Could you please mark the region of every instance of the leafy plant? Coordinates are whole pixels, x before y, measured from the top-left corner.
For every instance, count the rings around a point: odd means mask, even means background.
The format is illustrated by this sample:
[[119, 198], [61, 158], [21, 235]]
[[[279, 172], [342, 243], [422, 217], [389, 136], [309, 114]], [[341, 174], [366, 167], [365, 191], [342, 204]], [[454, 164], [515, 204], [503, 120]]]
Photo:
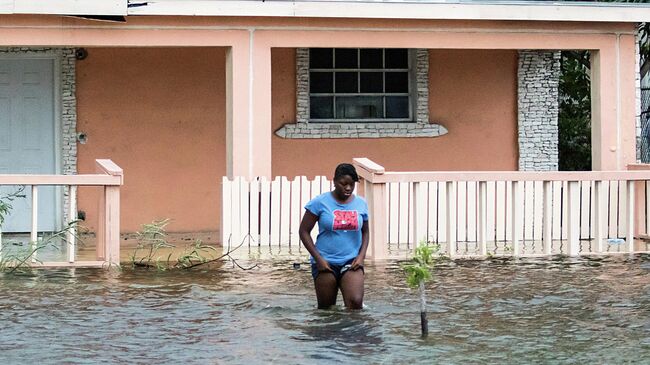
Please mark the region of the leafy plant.
[[[230, 239], [228, 241], [225, 253], [219, 256], [213, 255], [218, 251], [214, 247], [206, 245], [200, 240], [196, 240], [193, 244], [185, 248], [174, 261], [172, 258], [176, 247], [168, 242], [168, 235], [166, 231], [166, 227], [170, 221], [169, 219], [158, 220], [151, 223], [142, 225], [142, 230], [136, 233], [138, 243], [130, 258], [132, 267], [154, 268], [160, 271], [164, 271], [172, 269], [188, 269], [214, 262], [219, 261], [225, 258], [230, 260], [233, 264], [244, 270], [249, 270], [258, 266], [255, 265], [249, 268], [245, 268], [239, 265], [234, 258], [230, 255], [233, 251], [242, 246], [246, 239], [251, 239], [246, 236], [238, 246], [231, 248]], [[160, 249], [170, 249], [169, 253], [165, 256], [159, 254]], [[142, 256], [138, 255], [143, 252]]]
[[[170, 220], [168, 219], [164, 219], [159, 221], [154, 221], [148, 224], [143, 224], [141, 231], [136, 232], [137, 245], [131, 256], [131, 262], [133, 267], [138, 266], [149, 267], [154, 266], [160, 269], [164, 268], [161, 266], [162, 256], [157, 256], [160, 249], [167, 248], [171, 248], [175, 247], [167, 242], [167, 235], [165, 227], [169, 224]], [[166, 261], [169, 262], [172, 254], [171, 251], [167, 257]], [[138, 253], [142, 251], [146, 252], [142, 256], [138, 258]]]
[[419, 293], [420, 301], [420, 312], [422, 337], [428, 337], [428, 323], [426, 311], [426, 304], [425, 283], [432, 279], [432, 272], [438, 259], [442, 257], [439, 253], [440, 248], [439, 245], [429, 245], [426, 241], [421, 243], [415, 250], [414, 255], [409, 263], [401, 265], [405, 272], [407, 285], [413, 289], [417, 288]]
[[26, 195], [24, 194], [25, 186], [20, 186], [17, 190], [11, 193], [3, 195], [0, 195], [0, 228], [2, 225], [6, 217], [10, 212], [12, 208], [12, 202], [19, 198], [25, 198]]
[[62, 244], [69, 244], [68, 238], [71, 232], [78, 242], [82, 242], [78, 234], [80, 228], [77, 221], [73, 221], [62, 229], [48, 234], [44, 234], [43, 237], [35, 242], [28, 242], [27, 244], [15, 243], [4, 244], [0, 249], [0, 272], [11, 273], [19, 271], [32, 270], [32, 262], [42, 263], [37, 254], [40, 251], [42, 251], [48, 247], [55, 250], [59, 250]]

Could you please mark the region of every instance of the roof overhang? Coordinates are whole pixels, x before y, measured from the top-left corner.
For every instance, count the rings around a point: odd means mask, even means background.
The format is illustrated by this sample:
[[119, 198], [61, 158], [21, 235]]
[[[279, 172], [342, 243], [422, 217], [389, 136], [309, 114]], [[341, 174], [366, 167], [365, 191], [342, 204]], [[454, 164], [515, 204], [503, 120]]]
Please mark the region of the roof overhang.
[[314, 1], [297, 1], [275, 0], [258, 1], [244, 0], [171, 0], [145, 1], [131, 0], [127, 15], [173, 15], [196, 16], [252, 16], [287, 17], [366, 18], [405, 19], [491, 20], [569, 21], [626, 22], [637, 22], [650, 21], [650, 4], [593, 3], [525, 1], [514, 2], [492, 1], [456, 2], [429, 0], [420, 1], [416, 0], [406, 1], [395, 0], [381, 1], [340, 1], [336, 0]]
[[69, 15], [127, 15], [127, 0], [30, 0], [0, 0], [0, 14], [46, 14]]
[[46, 14], [69, 15], [120, 15], [193, 16], [241, 16], [288, 17], [355, 18], [414, 19], [481, 20], [565, 21], [610, 22], [639, 22], [650, 21], [650, 4], [535, 1], [467, 1], [423, 0], [346, 1], [332, 0], [318, 1], [258, 0], [156, 0], [152, 1], [138, 0], [0, 0], [0, 14]]

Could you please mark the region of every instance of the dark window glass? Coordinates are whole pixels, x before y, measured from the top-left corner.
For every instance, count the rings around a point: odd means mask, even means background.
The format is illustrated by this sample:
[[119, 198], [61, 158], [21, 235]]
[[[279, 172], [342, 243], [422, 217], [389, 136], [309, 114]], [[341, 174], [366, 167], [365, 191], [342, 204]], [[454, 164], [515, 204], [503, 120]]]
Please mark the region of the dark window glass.
[[310, 97], [310, 118], [316, 119], [334, 118], [333, 109], [333, 97]]
[[409, 118], [409, 101], [407, 96], [386, 96], [386, 118]]
[[385, 49], [386, 56], [384, 57], [386, 58], [385, 63], [386, 63], [385, 68], [391, 69], [398, 68], [404, 68], [404, 69], [408, 68], [408, 56], [407, 49]]
[[330, 48], [310, 48], [310, 57], [309, 61], [310, 65], [310, 68], [314, 69], [321, 68], [333, 68], [333, 50]]
[[344, 68], [358, 68], [358, 59], [357, 55], [358, 49], [336, 48], [335, 51], [335, 68], [339, 69]]
[[358, 93], [358, 72], [337, 72], [335, 75], [335, 83], [336, 87], [335, 92], [338, 93]]
[[360, 75], [360, 91], [363, 93], [383, 93], [383, 72], [362, 72]]
[[380, 96], [375, 97], [367, 96], [351, 96], [349, 97], [337, 97], [336, 102], [336, 114], [337, 118], [361, 119], [364, 118], [383, 118], [383, 110], [382, 97]]
[[383, 67], [382, 49], [360, 49], [360, 68], [378, 69]]
[[390, 93], [406, 93], [409, 91], [408, 84], [408, 72], [385, 72], [385, 92]]
[[310, 72], [310, 78], [309, 82], [310, 86], [310, 93], [333, 93], [333, 72]]

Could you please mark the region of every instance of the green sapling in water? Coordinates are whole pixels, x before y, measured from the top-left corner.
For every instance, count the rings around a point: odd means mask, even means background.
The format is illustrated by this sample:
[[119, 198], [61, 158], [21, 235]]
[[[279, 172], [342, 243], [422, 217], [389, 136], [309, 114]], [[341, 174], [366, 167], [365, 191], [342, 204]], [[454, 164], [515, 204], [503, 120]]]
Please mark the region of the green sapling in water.
[[431, 246], [426, 242], [422, 242], [416, 249], [413, 257], [410, 262], [402, 266], [407, 276], [407, 285], [413, 289], [418, 288], [420, 299], [420, 312], [422, 336], [425, 337], [428, 335], [428, 322], [426, 312], [425, 282], [429, 281], [432, 277], [432, 270], [435, 264], [436, 254], [439, 250], [438, 246]]

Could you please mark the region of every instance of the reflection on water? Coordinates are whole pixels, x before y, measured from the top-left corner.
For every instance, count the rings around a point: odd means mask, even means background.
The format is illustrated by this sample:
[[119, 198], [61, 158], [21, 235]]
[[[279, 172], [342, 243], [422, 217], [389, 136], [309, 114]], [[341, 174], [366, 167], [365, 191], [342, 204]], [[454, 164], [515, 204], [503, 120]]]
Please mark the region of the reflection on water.
[[258, 269], [242, 271], [228, 264], [204, 267], [190, 271], [160, 272], [152, 270], [39, 270], [28, 273], [0, 276], [0, 352], [3, 364], [21, 364], [26, 362], [94, 364], [98, 362], [121, 363], [303, 363], [450, 363], [454, 364], [507, 363], [645, 363], [650, 355], [650, 257], [643, 255], [584, 259], [511, 259], [453, 262], [437, 268], [434, 282], [428, 286], [430, 335], [426, 340], [419, 337], [418, 295], [406, 287], [397, 263], [368, 266], [366, 280], [366, 309], [352, 313], [340, 307], [324, 311], [316, 310], [312, 280], [306, 264], [295, 270], [290, 260], [262, 260]]

